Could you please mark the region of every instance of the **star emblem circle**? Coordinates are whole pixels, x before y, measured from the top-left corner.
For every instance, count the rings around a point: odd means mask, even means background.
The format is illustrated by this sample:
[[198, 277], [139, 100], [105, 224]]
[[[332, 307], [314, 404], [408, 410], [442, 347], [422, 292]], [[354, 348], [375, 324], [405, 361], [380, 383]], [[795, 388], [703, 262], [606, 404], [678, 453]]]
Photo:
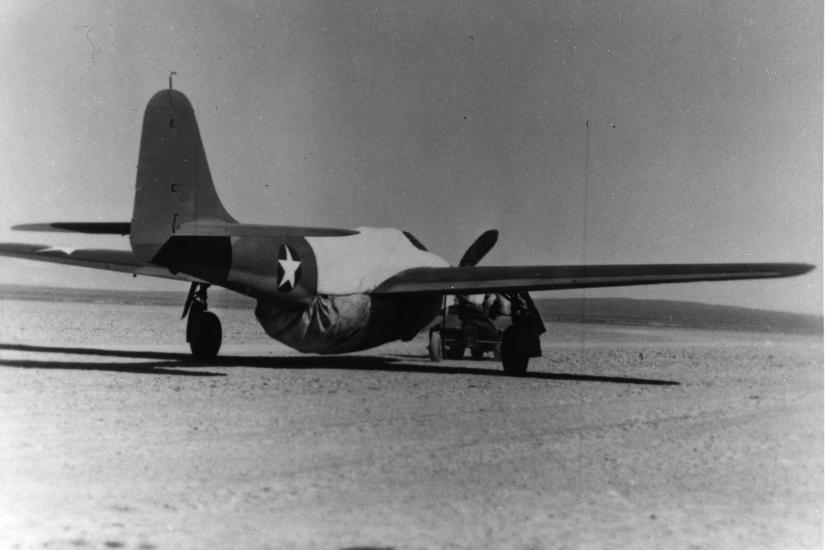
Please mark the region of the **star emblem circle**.
[[284, 243], [279, 249], [278, 256], [278, 290], [282, 292], [289, 292], [297, 286], [300, 280], [301, 272], [301, 261], [300, 257], [292, 247]]

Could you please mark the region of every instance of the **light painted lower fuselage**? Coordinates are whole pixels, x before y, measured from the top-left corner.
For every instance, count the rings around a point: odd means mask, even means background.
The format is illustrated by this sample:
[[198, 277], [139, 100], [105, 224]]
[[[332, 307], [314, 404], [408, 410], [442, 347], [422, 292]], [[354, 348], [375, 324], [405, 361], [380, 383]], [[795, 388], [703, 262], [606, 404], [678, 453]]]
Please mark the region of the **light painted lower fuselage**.
[[255, 312], [256, 317], [269, 336], [301, 352], [326, 354], [359, 351], [397, 340], [409, 340], [434, 319], [442, 307], [442, 296], [426, 296], [392, 297], [363, 294], [344, 295], [317, 295], [308, 306], [296, 311], [286, 310], [271, 300], [259, 299]]
[[[341, 237], [307, 237], [306, 241], [312, 251], [317, 275], [315, 295], [305, 307], [295, 310], [284, 307], [282, 300], [265, 297], [259, 299], [255, 314], [268, 335], [300, 352], [321, 353], [341, 353], [366, 349], [399, 339], [407, 341], [435, 318], [441, 307], [441, 296], [372, 296], [368, 292], [388, 278], [406, 269], [417, 267], [439, 267], [449, 265], [446, 261], [421, 248], [419, 244], [399, 230], [383, 228], [358, 228], [356, 235]], [[279, 279], [279, 289], [291, 284]], [[288, 274], [280, 272], [281, 279]]]

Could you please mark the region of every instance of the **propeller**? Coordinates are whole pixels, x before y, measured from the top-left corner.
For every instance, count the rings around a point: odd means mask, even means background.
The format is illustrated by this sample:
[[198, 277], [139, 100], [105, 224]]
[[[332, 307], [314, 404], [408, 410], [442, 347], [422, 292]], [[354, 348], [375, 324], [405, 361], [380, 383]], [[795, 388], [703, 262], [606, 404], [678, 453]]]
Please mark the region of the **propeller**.
[[[488, 230], [478, 237], [469, 247], [459, 262], [459, 267], [468, 267], [475, 266], [493, 247], [496, 243], [498, 238], [498, 230]], [[546, 331], [546, 329], [540, 314], [531, 297], [527, 291], [503, 293], [513, 307], [520, 308], [524, 311], [530, 313], [527, 317], [536, 335], [536, 337]], [[466, 299], [464, 296], [459, 296], [459, 300]]]
[[[459, 267], [473, 267], [491, 250], [496, 243], [498, 238], [498, 230], [493, 229], [484, 232], [471, 244], [462, 257], [459, 263]], [[471, 304], [468, 296], [458, 294], [456, 297], [459, 303], [472, 309], [476, 307]]]
[[496, 243], [498, 238], [498, 230], [493, 229], [486, 231], [473, 242], [462, 257], [459, 263], [459, 267], [468, 267], [475, 266], [493, 247]]

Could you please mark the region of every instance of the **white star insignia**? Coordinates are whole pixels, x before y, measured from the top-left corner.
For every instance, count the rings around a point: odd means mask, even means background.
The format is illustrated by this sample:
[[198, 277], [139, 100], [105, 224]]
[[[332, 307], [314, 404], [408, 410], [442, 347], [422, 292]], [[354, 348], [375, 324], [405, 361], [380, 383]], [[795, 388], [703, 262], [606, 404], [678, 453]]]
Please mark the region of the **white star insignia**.
[[280, 288], [289, 282], [290, 288], [294, 288], [296, 282], [295, 279], [297, 270], [302, 263], [293, 259], [289, 247], [285, 245], [284, 249], [286, 255], [286, 259], [277, 259], [283, 271], [283, 277], [277, 288]]

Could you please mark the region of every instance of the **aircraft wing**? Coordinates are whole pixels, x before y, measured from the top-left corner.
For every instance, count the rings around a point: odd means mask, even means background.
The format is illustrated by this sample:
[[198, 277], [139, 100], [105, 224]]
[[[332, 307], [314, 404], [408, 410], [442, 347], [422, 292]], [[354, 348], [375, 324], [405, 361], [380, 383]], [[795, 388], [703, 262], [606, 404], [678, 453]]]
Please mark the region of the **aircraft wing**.
[[68, 232], [98, 234], [129, 235], [130, 231], [131, 222], [51, 222], [47, 223], [42, 223], [24, 224], [13, 226], [12, 229], [17, 230], [43, 232]]
[[7, 256], [25, 259], [114, 271], [193, 282], [206, 282], [196, 278], [180, 273], [173, 273], [167, 269], [157, 265], [145, 263], [137, 259], [131, 251], [107, 249], [76, 249], [34, 244], [8, 243], [0, 243], [0, 256]]
[[[179, 236], [275, 236], [279, 237], [300, 236], [305, 237], [309, 236], [326, 237], [349, 236], [358, 234], [357, 230], [330, 228], [295, 226], [288, 226], [218, 222], [212, 223], [198, 222], [181, 224], [174, 233]], [[99, 234], [128, 235], [131, 230], [131, 222], [49, 222], [16, 225], [11, 228], [15, 230], [42, 232], [65, 232]]]
[[386, 280], [373, 290], [370, 294], [473, 294], [522, 290], [548, 290], [711, 281], [776, 278], [803, 274], [813, 269], [813, 265], [794, 263], [733, 263], [729, 264], [661, 264], [605, 265], [522, 266], [508, 267], [493, 266], [477, 267], [413, 268], [404, 271]]

